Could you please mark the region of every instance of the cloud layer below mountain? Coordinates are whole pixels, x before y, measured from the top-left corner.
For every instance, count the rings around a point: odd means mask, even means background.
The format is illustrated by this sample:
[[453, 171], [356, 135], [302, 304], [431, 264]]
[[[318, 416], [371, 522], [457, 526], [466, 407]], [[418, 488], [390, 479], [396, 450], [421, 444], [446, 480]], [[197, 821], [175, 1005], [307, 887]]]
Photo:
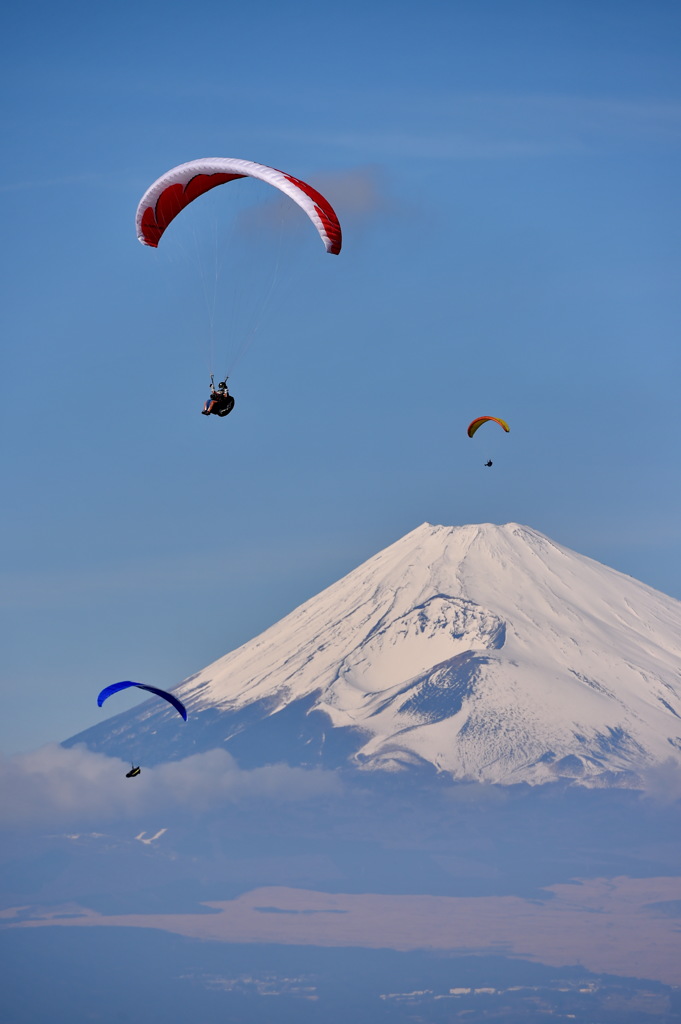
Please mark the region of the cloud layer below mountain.
[[242, 770], [231, 755], [224, 750], [214, 749], [152, 768], [144, 768], [140, 776], [129, 780], [124, 777], [129, 766], [118, 759], [89, 751], [83, 743], [67, 750], [57, 744], [48, 744], [35, 751], [0, 760], [0, 801], [3, 805], [5, 825], [23, 827], [60, 827], [118, 818], [135, 818], [148, 811], [165, 809], [204, 812], [223, 804], [244, 801], [301, 801], [331, 796], [340, 792], [340, 781], [334, 773], [318, 769], [306, 770], [281, 764], [268, 765], [250, 770]]

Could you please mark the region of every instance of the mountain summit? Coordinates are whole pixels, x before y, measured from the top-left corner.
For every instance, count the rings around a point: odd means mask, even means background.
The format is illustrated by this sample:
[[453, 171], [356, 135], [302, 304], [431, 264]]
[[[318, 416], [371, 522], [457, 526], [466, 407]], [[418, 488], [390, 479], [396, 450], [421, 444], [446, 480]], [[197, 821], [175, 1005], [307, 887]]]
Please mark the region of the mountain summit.
[[507, 784], [522, 782], [538, 784], [566, 777], [586, 785], [636, 785], [641, 770], [672, 757], [681, 763], [681, 603], [623, 574], [561, 546], [531, 528], [511, 523], [449, 527], [424, 524], [370, 559], [249, 642], [189, 678], [174, 690], [190, 711], [187, 727], [156, 701], [124, 713], [69, 740], [124, 757], [140, 757], [147, 763], [222, 745], [250, 764], [279, 760], [300, 764], [348, 765], [363, 769], [403, 770], [411, 765], [430, 766], [455, 778]]

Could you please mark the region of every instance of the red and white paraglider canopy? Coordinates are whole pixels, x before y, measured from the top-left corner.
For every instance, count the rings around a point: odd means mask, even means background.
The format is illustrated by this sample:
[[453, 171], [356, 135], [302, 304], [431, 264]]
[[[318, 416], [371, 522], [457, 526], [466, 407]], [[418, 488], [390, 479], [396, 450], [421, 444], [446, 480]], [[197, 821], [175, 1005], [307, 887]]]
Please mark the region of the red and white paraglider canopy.
[[253, 177], [268, 183], [286, 194], [303, 209], [315, 226], [329, 254], [337, 254], [341, 251], [342, 237], [340, 223], [330, 203], [310, 185], [288, 174], [271, 167], [246, 160], [226, 158], [206, 158], [188, 162], [174, 168], [155, 181], [142, 197], [137, 210], [136, 219], [137, 237], [142, 244], [156, 248], [165, 230], [177, 215], [196, 198], [217, 186], [244, 177]]

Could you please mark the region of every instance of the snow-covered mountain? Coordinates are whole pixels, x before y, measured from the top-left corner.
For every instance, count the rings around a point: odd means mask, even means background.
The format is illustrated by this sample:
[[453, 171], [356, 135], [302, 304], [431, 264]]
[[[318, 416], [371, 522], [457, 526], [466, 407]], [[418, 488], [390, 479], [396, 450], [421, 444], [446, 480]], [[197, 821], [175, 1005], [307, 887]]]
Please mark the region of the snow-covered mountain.
[[258, 636], [183, 682], [175, 691], [190, 711], [186, 726], [168, 706], [155, 699], [68, 740], [68, 745], [85, 741], [91, 748], [151, 762], [225, 744], [245, 764], [282, 760], [298, 764], [350, 765], [363, 769], [395, 770], [422, 764], [457, 778], [508, 784], [570, 778], [587, 785], [635, 785], [641, 770], [670, 758], [681, 763], [681, 603], [629, 577], [566, 548], [528, 527], [512, 524], [451, 527], [424, 524], [379, 553]]

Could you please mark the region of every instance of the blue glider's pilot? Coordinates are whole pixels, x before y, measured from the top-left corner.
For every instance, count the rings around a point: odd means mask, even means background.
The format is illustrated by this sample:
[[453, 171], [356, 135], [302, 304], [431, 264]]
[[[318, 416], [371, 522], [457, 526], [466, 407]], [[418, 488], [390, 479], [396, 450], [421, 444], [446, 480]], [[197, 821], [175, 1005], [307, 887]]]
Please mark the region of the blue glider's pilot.
[[204, 403], [204, 407], [202, 411], [202, 415], [209, 415], [213, 413], [221, 416], [225, 416], [230, 412], [234, 404], [234, 400], [229, 392], [226, 379], [218, 383], [217, 388], [211, 384], [211, 394], [209, 399]]
[[130, 778], [138, 776], [141, 772], [141, 768], [131, 765], [131, 770], [126, 774], [126, 778]]

